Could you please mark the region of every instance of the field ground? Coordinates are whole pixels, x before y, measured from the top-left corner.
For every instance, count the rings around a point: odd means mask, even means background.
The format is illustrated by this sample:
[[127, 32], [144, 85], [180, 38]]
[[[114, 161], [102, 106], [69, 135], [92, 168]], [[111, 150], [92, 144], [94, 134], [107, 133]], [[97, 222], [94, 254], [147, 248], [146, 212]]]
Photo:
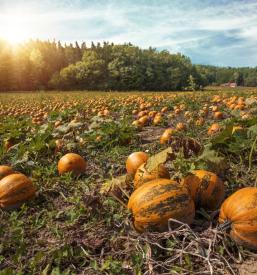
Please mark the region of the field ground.
[[[184, 175], [195, 169], [204, 169], [214, 172], [224, 181], [227, 196], [242, 187], [257, 186], [257, 88], [221, 90], [217, 88], [209, 91], [178, 93], [102, 93], [94, 92], [4, 93], [0, 94], [0, 165], [7, 164], [31, 178], [38, 192], [35, 199], [25, 204], [19, 209], [8, 211], [0, 210], [0, 274], [163, 274], [257, 274], [257, 253], [242, 247], [230, 239], [228, 232], [217, 230], [218, 211], [197, 210], [195, 221], [190, 227], [183, 225], [176, 229], [163, 232], [147, 232], [140, 234], [134, 230], [132, 216], [124, 206], [128, 200], [125, 194], [131, 194], [133, 190], [133, 182], [113, 187], [107, 180], [126, 174], [125, 162], [128, 156], [134, 151], [145, 151], [152, 156], [171, 145], [176, 156], [165, 164], [172, 178], [180, 181]], [[58, 160], [67, 152], [76, 152], [87, 160], [88, 166], [85, 174], [76, 177], [70, 174], [58, 175], [57, 166]], [[174, 144], [160, 144], [159, 139], [165, 129], [169, 127], [175, 128], [181, 122], [185, 128], [176, 132], [178, 142]], [[188, 148], [180, 144], [188, 138], [192, 138], [201, 145], [201, 152], [187, 154]], [[138, 113], [146, 110], [147, 122], [136, 127], [131, 123], [138, 119]], [[159, 122], [154, 124], [148, 111], [156, 111], [161, 113]], [[218, 123], [221, 128], [215, 133], [207, 134], [209, 127], [214, 123]], [[213, 119], [215, 111], [222, 112], [222, 118]], [[241, 126], [242, 129], [236, 130], [235, 126]]]

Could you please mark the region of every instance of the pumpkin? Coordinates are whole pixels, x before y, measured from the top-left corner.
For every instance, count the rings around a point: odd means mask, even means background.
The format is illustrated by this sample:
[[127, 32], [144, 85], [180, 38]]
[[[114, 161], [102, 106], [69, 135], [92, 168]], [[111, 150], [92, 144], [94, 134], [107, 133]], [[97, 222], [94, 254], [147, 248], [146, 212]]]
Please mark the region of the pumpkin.
[[126, 161], [126, 169], [128, 174], [135, 175], [136, 172], [140, 165], [146, 162], [149, 157], [149, 155], [144, 152], [135, 152], [131, 154], [130, 154]]
[[208, 130], [208, 135], [212, 135], [220, 131], [221, 130], [221, 126], [219, 124], [215, 123], [211, 125], [211, 126]]
[[6, 176], [10, 175], [11, 174], [15, 173], [12, 168], [12, 167], [5, 165], [0, 165], [0, 180]]
[[21, 174], [12, 174], [5, 177], [1, 180], [0, 181], [0, 207], [7, 209], [14, 208], [18, 207], [28, 200], [34, 198], [36, 190], [35, 189], [32, 182], [29, 178], [24, 175], [20, 173]]
[[180, 124], [179, 122], [176, 126], [176, 128], [178, 131], [182, 131], [186, 129], [186, 125], [185, 124], [180, 122]]
[[164, 144], [168, 142], [170, 139], [172, 135], [176, 133], [176, 130], [172, 128], [169, 128], [165, 130], [160, 138], [160, 144]]
[[166, 167], [162, 164], [161, 164], [152, 171], [150, 172], [146, 169], [145, 164], [144, 162], [137, 170], [134, 179], [134, 189], [136, 189], [145, 183], [158, 178], [164, 178], [169, 179], [170, 177], [169, 173]]
[[146, 115], [144, 116], [142, 116], [142, 117], [138, 119], [139, 123], [143, 124], [141, 125], [146, 125], [148, 122], [148, 116]]
[[142, 129], [144, 125], [142, 123], [137, 120], [136, 120], [132, 122], [132, 124], [135, 128]]
[[85, 172], [87, 166], [87, 162], [79, 155], [74, 153], [68, 153], [61, 158], [58, 163], [58, 171], [60, 175], [65, 174], [63, 173], [71, 172], [77, 175], [81, 174]]
[[195, 206], [213, 210], [219, 207], [224, 198], [225, 194], [225, 188], [223, 183], [221, 179], [214, 173], [203, 170], [193, 170], [192, 174], [183, 179], [183, 183], [189, 188], [189, 192], [195, 203]]
[[214, 119], [218, 120], [223, 119], [223, 113], [218, 111], [217, 111], [215, 112], [214, 113]]
[[157, 126], [157, 125], [161, 124], [162, 120], [162, 116], [160, 115], [156, 115], [153, 120], [153, 125]]
[[[136, 230], [140, 232], [148, 230], [158, 230], [162, 231], [167, 229], [168, 221], [171, 218], [191, 225], [195, 215], [195, 210], [194, 203], [188, 192], [186, 187], [170, 179], [157, 179], [144, 184], [134, 191], [129, 199], [128, 206], [132, 213], [134, 218], [134, 225]], [[177, 223], [171, 223], [171, 226], [177, 226]]]
[[257, 187], [247, 187], [237, 191], [227, 198], [223, 203], [221, 207], [219, 218], [219, 222], [223, 228], [230, 227], [230, 235], [235, 242], [248, 248], [253, 249], [257, 249]]

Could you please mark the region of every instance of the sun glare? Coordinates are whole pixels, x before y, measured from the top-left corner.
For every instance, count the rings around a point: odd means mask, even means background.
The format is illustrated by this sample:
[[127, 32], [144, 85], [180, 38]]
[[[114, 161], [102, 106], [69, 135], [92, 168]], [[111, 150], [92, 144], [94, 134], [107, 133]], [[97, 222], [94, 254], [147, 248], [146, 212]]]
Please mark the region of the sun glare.
[[0, 34], [0, 38], [1, 38], [8, 41], [8, 42], [12, 44], [16, 44], [21, 43], [28, 39], [33, 38], [32, 35], [32, 27], [29, 16], [21, 12], [14, 12], [10, 14], [5, 14], [1, 16]]

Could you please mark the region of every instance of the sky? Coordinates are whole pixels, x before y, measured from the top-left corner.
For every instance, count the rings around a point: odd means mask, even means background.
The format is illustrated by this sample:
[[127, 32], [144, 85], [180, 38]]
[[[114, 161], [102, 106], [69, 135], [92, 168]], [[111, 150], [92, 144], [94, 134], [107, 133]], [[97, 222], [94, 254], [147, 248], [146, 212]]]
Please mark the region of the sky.
[[20, 42], [24, 40], [38, 38], [44, 40], [59, 40], [63, 42], [85, 41], [89, 46], [92, 41], [97, 42], [108, 41], [116, 43], [125, 43], [129, 42], [143, 48], [153, 47], [159, 50], [168, 50], [172, 53], [180, 52], [185, 55], [190, 57], [193, 63], [223, 66], [257, 66], [257, 0], [150, 0], [40, 0], [0, 0], [0, 36], [12, 42]]

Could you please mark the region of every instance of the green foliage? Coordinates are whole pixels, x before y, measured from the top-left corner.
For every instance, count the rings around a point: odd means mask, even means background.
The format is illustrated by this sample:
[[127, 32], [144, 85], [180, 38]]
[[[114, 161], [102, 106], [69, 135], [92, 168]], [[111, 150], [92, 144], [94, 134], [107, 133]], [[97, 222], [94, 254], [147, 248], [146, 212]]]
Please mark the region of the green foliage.
[[[96, 119], [93, 118], [93, 121], [91, 125], [91, 129], [85, 135], [86, 140], [90, 143], [90, 147], [97, 148], [102, 148], [108, 150], [116, 146], [125, 146], [129, 144], [134, 142], [137, 138], [136, 137], [136, 133], [135, 129], [128, 120], [115, 121], [111, 120], [102, 120], [96, 117]], [[97, 139], [99, 136], [99, 140]]]
[[194, 79], [194, 89], [200, 85], [204, 85], [203, 78], [198, 72], [195, 66], [192, 65], [190, 59], [180, 54], [172, 54], [167, 51], [158, 51], [152, 48], [146, 49], [141, 49], [131, 44], [116, 45], [105, 42], [96, 46], [92, 43], [91, 48], [87, 48], [84, 42], [80, 47], [76, 42], [75, 47], [73, 44], [62, 46], [61, 43], [41, 41], [37, 40], [28, 42], [20, 46], [17, 51], [12, 51], [11, 46], [4, 42], [0, 42], [0, 64], [4, 64], [0, 68], [0, 90], [31, 90], [54, 89], [119, 90], [184, 90], [188, 85], [188, 80], [191, 74]]
[[253, 68], [246, 67], [240, 68], [224, 67], [220, 67], [205, 65], [196, 65], [197, 69], [200, 74], [205, 81], [205, 85], [218, 85], [230, 82], [236, 82], [238, 86], [243, 86], [256, 87], [257, 85], [257, 67]]

